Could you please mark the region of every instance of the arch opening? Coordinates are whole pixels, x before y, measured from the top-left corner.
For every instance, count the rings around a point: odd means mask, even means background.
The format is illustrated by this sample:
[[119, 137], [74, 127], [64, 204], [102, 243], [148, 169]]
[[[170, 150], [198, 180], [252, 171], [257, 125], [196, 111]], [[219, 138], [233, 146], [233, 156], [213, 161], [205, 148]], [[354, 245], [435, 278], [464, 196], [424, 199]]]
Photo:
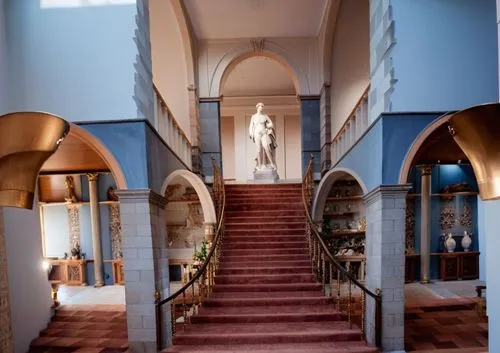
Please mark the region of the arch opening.
[[275, 157], [278, 175], [281, 180], [292, 180], [297, 181], [301, 179], [301, 141], [301, 135], [300, 106], [296, 98], [300, 90], [298, 78], [290, 65], [279, 56], [271, 52], [265, 51], [259, 53], [250, 52], [242, 54], [229, 63], [222, 76], [220, 90], [222, 95], [220, 131], [222, 151], [223, 176], [226, 181], [233, 181], [244, 182], [254, 179], [254, 172], [256, 165], [257, 147], [253, 140], [249, 138], [249, 126], [252, 115], [256, 113], [256, 104], [260, 102], [264, 103], [263, 114], [267, 115], [272, 122], [276, 139]]

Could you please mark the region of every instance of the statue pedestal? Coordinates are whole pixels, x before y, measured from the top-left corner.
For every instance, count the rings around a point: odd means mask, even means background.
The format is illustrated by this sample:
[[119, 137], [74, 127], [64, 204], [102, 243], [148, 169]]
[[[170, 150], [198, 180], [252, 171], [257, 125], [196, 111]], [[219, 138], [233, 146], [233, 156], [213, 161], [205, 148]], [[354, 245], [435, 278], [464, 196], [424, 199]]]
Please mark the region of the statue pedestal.
[[262, 168], [264, 169], [254, 171], [254, 182], [257, 183], [277, 183], [279, 179], [279, 176], [276, 170], [277, 169], [269, 168]]

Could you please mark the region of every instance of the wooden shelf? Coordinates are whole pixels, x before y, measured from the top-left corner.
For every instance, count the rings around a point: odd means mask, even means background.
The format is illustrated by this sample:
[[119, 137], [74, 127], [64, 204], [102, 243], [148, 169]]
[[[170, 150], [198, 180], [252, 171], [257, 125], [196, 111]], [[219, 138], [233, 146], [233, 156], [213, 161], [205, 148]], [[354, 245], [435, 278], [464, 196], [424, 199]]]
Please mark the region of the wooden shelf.
[[348, 201], [361, 200], [363, 196], [361, 195], [352, 195], [354, 196], [350, 196], [338, 197], [330, 196], [327, 198], [327, 202], [330, 201]]
[[332, 231], [331, 230], [330, 235], [335, 236], [355, 235], [364, 235], [365, 233], [365, 231], [357, 230], [340, 230], [336, 231]]

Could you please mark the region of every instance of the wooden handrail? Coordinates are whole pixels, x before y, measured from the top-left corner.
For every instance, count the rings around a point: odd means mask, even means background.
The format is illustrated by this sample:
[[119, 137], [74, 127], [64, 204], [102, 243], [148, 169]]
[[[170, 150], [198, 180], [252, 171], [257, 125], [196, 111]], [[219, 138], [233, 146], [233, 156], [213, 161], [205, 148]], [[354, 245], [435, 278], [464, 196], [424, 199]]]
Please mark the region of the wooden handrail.
[[368, 94], [370, 89], [370, 85], [368, 85], [368, 86], [364, 91], [360, 98], [358, 100], [354, 107], [339, 130], [336, 134], [334, 138], [332, 138], [331, 142], [333, 143], [345, 130], [351, 118], [355, 113], [357, 109], [365, 98], [366, 98]]
[[[220, 253], [220, 248], [222, 240], [224, 224], [225, 198], [225, 190], [222, 176], [217, 165], [216, 161], [212, 156], [212, 163], [214, 170], [214, 177], [213, 192], [217, 210], [217, 226], [215, 232], [214, 240], [206, 259], [191, 280], [180, 289], [165, 299], [161, 300], [158, 295], [155, 302], [156, 316], [156, 322], [157, 344], [158, 351], [162, 350], [163, 333], [162, 330], [162, 306], [170, 302], [171, 304], [171, 310], [175, 310], [172, 305], [177, 297], [183, 296], [183, 304], [185, 301], [186, 292], [191, 288], [194, 290], [195, 283], [198, 281], [202, 283], [199, 289], [200, 302], [197, 304], [201, 304], [202, 297], [200, 292], [208, 280], [208, 290], [209, 294], [214, 281], [215, 271], [218, 266], [218, 262]], [[173, 320], [172, 325], [173, 334], [175, 334], [175, 313], [172, 313]], [[184, 305], [184, 316], [186, 319], [185, 303]], [[194, 302], [194, 294], [192, 299]]]
[[159, 90], [155, 84], [153, 84], [153, 88], [156, 94], [160, 101], [163, 108], [167, 110], [169, 116], [171, 117], [174, 127], [178, 129], [180, 133], [190, 146], [192, 144], [191, 143], [184, 131], [178, 122], [175, 118], [168, 106], [165, 100], [161, 94]]
[[[306, 230], [307, 234], [310, 238], [310, 249], [313, 262], [316, 272], [318, 276], [324, 277], [325, 273], [325, 260], [336, 268], [338, 276], [342, 275], [349, 279], [348, 318], [351, 323], [351, 309], [350, 305], [351, 301], [351, 283], [360, 288], [363, 294], [362, 298], [367, 295], [375, 300], [375, 339], [377, 347], [381, 347], [382, 329], [382, 295], [380, 289], [377, 289], [375, 294], [362, 284], [338, 262], [329, 250], [318, 231], [310, 213], [310, 209], [312, 201], [313, 177], [313, 163], [314, 157], [312, 154], [302, 183], [302, 199], [306, 217]], [[364, 331], [364, 300], [362, 299], [363, 303], [362, 308], [362, 326], [361, 330]], [[338, 296], [339, 308], [340, 306], [340, 290], [339, 288]], [[324, 283], [325, 284], [325, 278], [322, 278]], [[330, 277], [332, 271], [330, 267]]]

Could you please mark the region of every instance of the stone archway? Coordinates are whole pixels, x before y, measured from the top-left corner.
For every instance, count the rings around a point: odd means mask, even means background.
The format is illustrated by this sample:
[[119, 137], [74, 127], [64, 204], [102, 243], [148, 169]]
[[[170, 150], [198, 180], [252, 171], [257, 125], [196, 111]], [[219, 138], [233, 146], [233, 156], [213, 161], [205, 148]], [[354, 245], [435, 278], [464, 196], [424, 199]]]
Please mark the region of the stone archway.
[[200, 201], [204, 216], [204, 222], [208, 224], [216, 224], [216, 216], [215, 207], [209, 191], [201, 179], [195, 174], [187, 170], [176, 170], [169, 175], [165, 180], [162, 186], [161, 194], [165, 196], [168, 186], [175, 178], [179, 177], [187, 181], [195, 190], [200, 200]]
[[271, 41], [259, 42], [253, 41], [246, 45], [241, 45], [234, 47], [223, 55], [217, 64], [209, 82], [209, 97], [219, 97], [225, 80], [237, 64], [246, 59], [256, 56], [263, 56], [268, 57], [278, 62], [286, 68], [290, 73], [295, 85], [297, 95], [310, 95], [311, 91], [309, 82], [302, 68], [297, 65], [293, 60], [291, 55], [285, 49]]
[[315, 193], [312, 208], [312, 219], [318, 222], [322, 221], [325, 206], [330, 190], [332, 186], [336, 181], [341, 179], [347, 176], [352, 176], [360, 186], [364, 195], [366, 195], [368, 191], [365, 185], [362, 180], [357, 173], [350, 169], [346, 168], [335, 168], [326, 173], [322, 179]]

